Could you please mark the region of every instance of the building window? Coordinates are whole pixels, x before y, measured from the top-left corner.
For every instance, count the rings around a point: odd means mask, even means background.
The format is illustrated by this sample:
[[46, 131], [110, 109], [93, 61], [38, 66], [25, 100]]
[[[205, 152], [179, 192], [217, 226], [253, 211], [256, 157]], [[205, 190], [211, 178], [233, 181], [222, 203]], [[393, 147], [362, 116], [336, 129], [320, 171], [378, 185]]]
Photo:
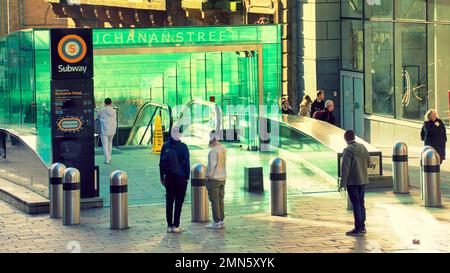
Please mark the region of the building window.
[[366, 62], [365, 71], [365, 83], [366, 93], [365, 102], [365, 110], [367, 113], [382, 114], [380, 115], [394, 116], [394, 90], [393, 67], [393, 24], [389, 22], [366, 22], [365, 37], [366, 44], [365, 53]]
[[434, 108], [438, 111], [438, 115], [443, 119], [448, 120], [449, 114], [449, 104], [447, 98], [450, 87], [450, 56], [448, 46], [450, 43], [450, 25], [442, 25], [434, 24], [428, 26], [428, 76], [429, 90], [428, 98], [430, 107], [435, 104]]
[[424, 0], [396, 0], [395, 3], [395, 15], [396, 19], [404, 19], [425, 20], [426, 18], [426, 1]]
[[341, 0], [341, 15], [342, 17], [353, 18], [362, 18], [363, 16], [363, 0]]
[[363, 71], [363, 20], [342, 20], [342, 68], [348, 70]]
[[393, 0], [365, 0], [364, 4], [364, 8], [365, 18], [387, 18], [392, 19], [393, 17]]
[[422, 120], [423, 116], [428, 108], [428, 94], [427, 71], [427, 51], [426, 28], [425, 24], [397, 23], [395, 26], [395, 56], [396, 114], [397, 118], [417, 120]]
[[428, 0], [428, 14], [429, 20], [434, 21], [450, 21], [450, 1], [448, 0]]

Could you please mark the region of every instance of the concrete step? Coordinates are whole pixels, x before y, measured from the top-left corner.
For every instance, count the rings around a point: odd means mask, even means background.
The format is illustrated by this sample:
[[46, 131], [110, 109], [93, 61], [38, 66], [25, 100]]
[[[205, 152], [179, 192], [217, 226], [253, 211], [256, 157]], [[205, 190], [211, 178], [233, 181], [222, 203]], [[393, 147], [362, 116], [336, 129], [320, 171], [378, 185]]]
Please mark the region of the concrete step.
[[[26, 213], [31, 214], [40, 214], [49, 213], [49, 199], [34, 192], [28, 189], [27, 188], [0, 178], [0, 199], [10, 204], [16, 208]], [[93, 198], [87, 198], [81, 199], [81, 209], [103, 208], [103, 199], [99, 197]]]

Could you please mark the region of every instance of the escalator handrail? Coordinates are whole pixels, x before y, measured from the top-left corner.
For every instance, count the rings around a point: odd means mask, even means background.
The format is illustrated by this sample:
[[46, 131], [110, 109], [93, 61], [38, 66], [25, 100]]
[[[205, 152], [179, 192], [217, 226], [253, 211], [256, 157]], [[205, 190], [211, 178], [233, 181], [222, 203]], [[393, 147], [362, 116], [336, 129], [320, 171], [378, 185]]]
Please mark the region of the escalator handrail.
[[150, 120], [149, 121], [143, 134], [141, 140], [140, 139], [138, 146], [142, 145], [143, 139], [144, 141], [145, 136], [147, 133], [149, 128], [152, 123], [153, 120], [155, 116], [157, 111], [160, 110], [160, 107], [156, 107], [155, 110], [152, 115]]
[[190, 108], [191, 106], [196, 104], [208, 106], [214, 109], [214, 110], [216, 114], [216, 129], [215, 127], [216, 132], [220, 131], [222, 125], [222, 121], [221, 119], [222, 113], [220, 107], [214, 102], [207, 101], [195, 99], [190, 101], [182, 108], [181, 114], [177, 121], [182, 118], [182, 117], [185, 112], [185, 110]]
[[172, 109], [169, 105], [161, 103], [153, 102], [146, 102], [140, 109], [137, 114], [132, 126], [132, 131], [131, 131], [127, 141], [127, 145], [130, 145], [131, 141], [134, 137], [135, 132], [135, 127], [140, 116], [145, 109], [150, 106], [167, 110], [169, 113], [169, 132], [173, 126], [173, 122]]

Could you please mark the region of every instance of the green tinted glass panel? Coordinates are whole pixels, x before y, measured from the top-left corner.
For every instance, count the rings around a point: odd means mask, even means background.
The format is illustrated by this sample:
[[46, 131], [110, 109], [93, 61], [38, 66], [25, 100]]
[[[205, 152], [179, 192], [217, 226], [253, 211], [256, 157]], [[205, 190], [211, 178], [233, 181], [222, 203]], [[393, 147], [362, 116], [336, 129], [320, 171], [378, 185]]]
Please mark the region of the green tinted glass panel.
[[[278, 117], [278, 109], [270, 109], [271, 104], [276, 106], [281, 92], [281, 34], [280, 27], [276, 25], [258, 25], [252, 26], [153, 28], [151, 29], [94, 29], [94, 93], [97, 107], [102, 106], [104, 98], [111, 97], [119, 110], [119, 127], [131, 127], [140, 108], [149, 101], [167, 104], [171, 106], [184, 105], [193, 99], [209, 100], [212, 96], [221, 107], [242, 103], [246, 105], [259, 103], [260, 99], [258, 93], [262, 91], [261, 101], [269, 106], [269, 114]], [[36, 131], [39, 153], [47, 162], [51, 162], [50, 141], [50, 70], [49, 31], [45, 29], [16, 32], [0, 40], [0, 68], [0, 106], [2, 126], [6, 124], [31, 128]], [[208, 46], [215, 46], [214, 50], [202, 50]], [[146, 50], [159, 47], [163, 51]], [[244, 45], [250, 50], [240, 49]], [[243, 64], [241, 58], [246, 59]]]

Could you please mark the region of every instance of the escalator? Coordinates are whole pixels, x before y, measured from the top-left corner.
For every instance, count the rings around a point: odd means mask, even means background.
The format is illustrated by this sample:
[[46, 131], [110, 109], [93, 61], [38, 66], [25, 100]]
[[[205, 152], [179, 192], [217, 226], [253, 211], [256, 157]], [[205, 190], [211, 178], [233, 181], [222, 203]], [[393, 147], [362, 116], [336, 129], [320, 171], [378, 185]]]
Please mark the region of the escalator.
[[173, 122], [172, 111], [171, 107], [165, 104], [158, 103], [152, 102], [148, 102], [142, 106], [137, 115], [132, 127], [128, 138], [125, 146], [142, 146], [147, 147], [151, 145], [153, 138], [153, 134], [155, 127], [155, 118], [158, 114], [161, 118], [164, 138], [165, 140], [167, 138], [172, 127]]

